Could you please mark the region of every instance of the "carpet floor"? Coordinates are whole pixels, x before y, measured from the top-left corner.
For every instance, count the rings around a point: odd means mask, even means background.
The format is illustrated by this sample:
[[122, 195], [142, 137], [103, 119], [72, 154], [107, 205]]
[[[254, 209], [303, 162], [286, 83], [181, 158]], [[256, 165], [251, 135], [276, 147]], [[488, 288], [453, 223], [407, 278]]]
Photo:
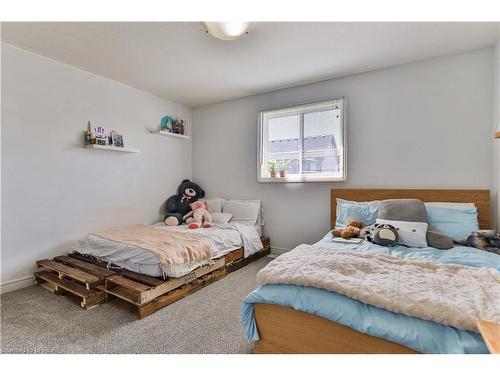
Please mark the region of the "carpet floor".
[[1, 322], [0, 327], [1, 352], [6, 353], [251, 353], [251, 344], [247, 340], [239, 323], [241, 304], [244, 297], [256, 287], [256, 273], [272, 259], [267, 256], [254, 262], [210, 285], [168, 306], [141, 320], [137, 320], [131, 313], [106, 303], [89, 310], [84, 310], [63, 296], [57, 296], [39, 287], [31, 287], [6, 294], [1, 296]]

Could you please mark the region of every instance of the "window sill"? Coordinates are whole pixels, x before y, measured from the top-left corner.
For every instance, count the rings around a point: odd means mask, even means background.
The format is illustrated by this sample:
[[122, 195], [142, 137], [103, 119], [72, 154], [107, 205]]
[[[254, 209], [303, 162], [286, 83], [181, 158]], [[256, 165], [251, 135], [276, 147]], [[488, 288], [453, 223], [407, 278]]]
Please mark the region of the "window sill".
[[348, 178], [344, 177], [307, 177], [304, 176], [300, 177], [267, 177], [269, 178], [258, 177], [258, 182], [263, 183], [305, 183], [316, 182], [314, 183], [323, 182], [346, 182]]

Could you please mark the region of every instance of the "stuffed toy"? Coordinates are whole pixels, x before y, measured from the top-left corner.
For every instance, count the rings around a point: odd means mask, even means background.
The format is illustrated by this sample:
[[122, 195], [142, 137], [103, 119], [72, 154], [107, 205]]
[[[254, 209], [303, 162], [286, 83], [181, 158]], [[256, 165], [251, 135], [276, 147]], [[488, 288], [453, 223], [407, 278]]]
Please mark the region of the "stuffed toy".
[[341, 237], [345, 239], [347, 239], [359, 236], [360, 232], [364, 225], [361, 221], [355, 220], [349, 220], [343, 228], [337, 228], [332, 230], [331, 233], [336, 237]]
[[500, 232], [493, 230], [479, 230], [471, 233], [467, 238], [462, 241], [455, 241], [458, 243], [467, 246], [476, 248], [482, 250], [488, 251], [500, 255]]
[[360, 237], [367, 241], [383, 246], [391, 247], [397, 245], [399, 240], [399, 235], [397, 230], [394, 226], [387, 224], [376, 224], [371, 225], [363, 228], [361, 232]]
[[184, 179], [178, 188], [177, 194], [169, 197], [166, 202], [166, 215], [164, 219], [165, 224], [171, 226], [179, 225], [183, 223], [183, 217], [191, 211], [190, 204], [195, 202], [205, 196], [205, 191], [198, 185], [188, 179]]
[[189, 223], [188, 228], [191, 229], [196, 229], [201, 227], [208, 228], [212, 227], [212, 212], [208, 209], [205, 200], [199, 200], [190, 204], [192, 211], [185, 215], [183, 219]]
[[397, 245], [399, 240], [399, 236], [398, 232], [394, 226], [387, 224], [376, 224], [373, 233], [373, 237], [372, 242], [379, 245], [383, 246], [387, 246], [389, 247]]

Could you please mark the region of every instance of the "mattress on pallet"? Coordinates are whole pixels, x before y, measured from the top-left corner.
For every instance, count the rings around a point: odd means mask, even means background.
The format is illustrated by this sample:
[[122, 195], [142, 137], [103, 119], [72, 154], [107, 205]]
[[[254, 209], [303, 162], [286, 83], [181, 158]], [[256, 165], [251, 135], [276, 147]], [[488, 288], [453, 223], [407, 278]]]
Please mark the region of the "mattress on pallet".
[[[76, 253], [92, 257], [102, 261], [108, 262], [132, 271], [155, 277], [162, 277], [164, 273], [160, 265], [159, 260], [155, 254], [146, 249], [106, 239], [90, 234], [72, 246], [70, 253]], [[209, 238], [212, 244], [213, 254], [213, 259], [218, 258], [230, 252], [245, 246], [245, 257], [246, 257], [262, 249], [263, 247], [259, 234], [255, 227], [241, 224], [229, 224], [217, 225], [211, 228], [188, 229], [186, 225], [177, 226], [175, 227], [167, 226], [163, 223], [159, 223], [154, 226], [160, 230], [173, 231], [177, 231], [191, 233]], [[186, 268], [185, 275], [193, 270]]]

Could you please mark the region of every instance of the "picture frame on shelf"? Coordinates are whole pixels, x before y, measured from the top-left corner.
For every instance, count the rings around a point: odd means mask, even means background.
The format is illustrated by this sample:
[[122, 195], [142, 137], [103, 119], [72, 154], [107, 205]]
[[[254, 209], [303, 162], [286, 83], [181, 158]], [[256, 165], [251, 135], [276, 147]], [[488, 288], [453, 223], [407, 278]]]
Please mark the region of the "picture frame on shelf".
[[124, 147], [123, 136], [119, 134], [112, 134], [112, 142], [114, 147], [119, 147], [123, 148]]
[[95, 140], [95, 144], [102, 146], [107, 146], [108, 144], [108, 138], [104, 136], [96, 136]]

